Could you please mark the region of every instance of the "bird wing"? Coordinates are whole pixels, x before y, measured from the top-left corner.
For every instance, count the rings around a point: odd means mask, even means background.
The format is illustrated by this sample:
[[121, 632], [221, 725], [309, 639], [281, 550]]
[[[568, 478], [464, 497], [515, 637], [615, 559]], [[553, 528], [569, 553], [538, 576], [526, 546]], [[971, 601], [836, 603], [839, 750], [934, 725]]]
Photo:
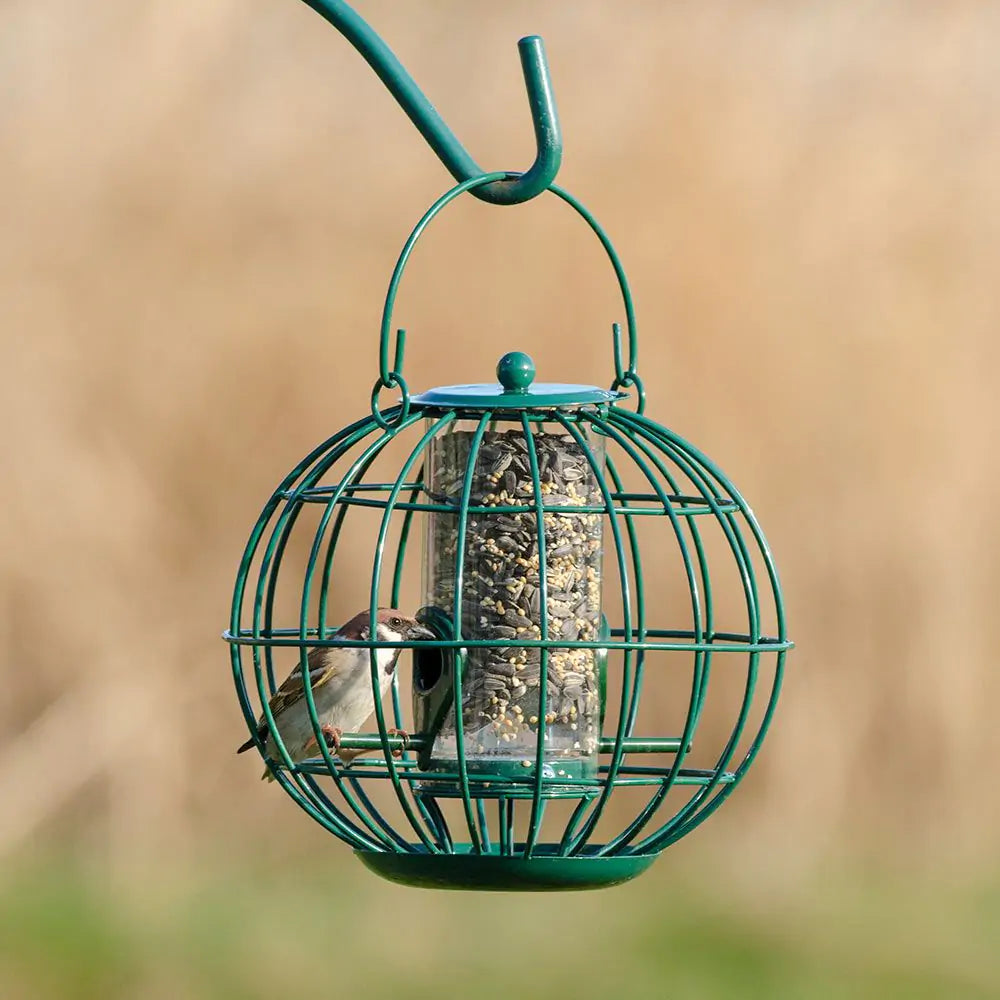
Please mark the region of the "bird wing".
[[[305, 689], [300, 664], [289, 675], [269, 700], [269, 706], [274, 717], [278, 716], [304, 697]], [[328, 651], [327, 647], [316, 647], [308, 653], [308, 674], [311, 687], [315, 690], [331, 679], [338, 671], [337, 657], [327, 656]], [[266, 725], [266, 717], [261, 715], [260, 726]]]
[[[274, 693], [268, 703], [273, 717], [277, 719], [280, 715], [303, 698], [305, 690], [302, 679], [301, 666], [297, 666]], [[326, 647], [319, 647], [310, 651], [307, 659], [309, 680], [314, 691], [338, 673], [340, 668], [336, 657], [325, 657]], [[268, 738], [269, 728], [266, 715], [262, 713], [257, 721], [257, 738], [264, 741]], [[252, 736], [237, 749], [237, 753], [243, 753], [255, 744]]]

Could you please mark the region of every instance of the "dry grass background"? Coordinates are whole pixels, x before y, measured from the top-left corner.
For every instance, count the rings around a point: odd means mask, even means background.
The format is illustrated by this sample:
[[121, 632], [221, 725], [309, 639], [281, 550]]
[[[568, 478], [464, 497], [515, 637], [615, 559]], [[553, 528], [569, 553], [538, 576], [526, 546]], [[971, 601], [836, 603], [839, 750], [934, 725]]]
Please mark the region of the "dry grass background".
[[[611, 231], [635, 288], [650, 413], [710, 453], [741, 487], [762, 520], [783, 572], [796, 650], [773, 732], [745, 787], [681, 852], [755, 885], [800, 879], [835, 858], [971, 879], [998, 860], [996, 608], [1000, 577], [998, 406], [1000, 100], [999, 11], [990, 4], [465, 3], [358, 2], [479, 161], [490, 168], [523, 168], [533, 151], [514, 40], [529, 32], [545, 36], [567, 142], [560, 182], [583, 199]], [[209, 856], [238, 829], [247, 853], [330, 850], [321, 831], [255, 779], [257, 767], [231, 753], [243, 733], [221, 640], [236, 561], [254, 517], [275, 483], [315, 443], [365, 411], [385, 282], [409, 226], [450, 180], [364, 63], [313, 13], [291, 0], [61, 3], [5, 3], [0, 48], [0, 187], [5, 193], [0, 258], [4, 338], [3, 688], [0, 710], [0, 850], [11, 862], [44, 844], [103, 861], [180, 865]], [[487, 377], [502, 349], [529, 346], [545, 378], [608, 382], [610, 323], [620, 312], [600, 248], [553, 198], [512, 210], [460, 203], [431, 230], [403, 288], [399, 319], [411, 332], [407, 374], [414, 387]], [[362, 583], [339, 610], [363, 604]]]

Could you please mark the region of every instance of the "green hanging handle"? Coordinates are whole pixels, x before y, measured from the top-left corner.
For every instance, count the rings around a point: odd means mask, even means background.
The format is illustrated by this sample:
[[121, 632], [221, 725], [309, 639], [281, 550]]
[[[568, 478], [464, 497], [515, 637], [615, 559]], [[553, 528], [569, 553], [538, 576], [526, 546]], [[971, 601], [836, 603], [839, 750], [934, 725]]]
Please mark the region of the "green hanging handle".
[[[335, 27], [367, 61], [456, 180], [460, 182], [483, 176], [484, 172], [471, 157], [384, 41], [349, 5], [341, 0], [302, 0]], [[537, 196], [551, 185], [560, 167], [562, 155], [562, 138], [542, 39], [536, 35], [520, 39], [518, 44], [534, 127], [537, 150], [536, 160], [528, 170], [521, 174], [505, 172], [489, 183], [475, 189], [473, 194], [481, 200], [500, 205], [519, 204]]]
[[[457, 185], [443, 195], [428, 209], [412, 231], [399, 256], [389, 284], [382, 315], [379, 360], [379, 377], [372, 390], [372, 414], [382, 427], [388, 428], [404, 422], [410, 410], [410, 393], [402, 373], [405, 350], [406, 330], [398, 329], [393, 343], [392, 330], [393, 311], [400, 283], [415, 245], [431, 221], [451, 202], [465, 192], [494, 183], [505, 176], [502, 172], [472, 178]], [[645, 403], [645, 394], [642, 382], [636, 371], [637, 355], [637, 333], [634, 307], [628, 281], [615, 248], [599, 223], [584, 205], [563, 189], [551, 184], [549, 190], [568, 204], [585, 220], [601, 242], [615, 271], [625, 308], [627, 330], [628, 362], [624, 361], [621, 327], [613, 323], [613, 340], [615, 377], [611, 389], [635, 388], [637, 395], [637, 410], [642, 413]], [[392, 418], [382, 415], [378, 403], [378, 396], [382, 388], [398, 388], [401, 392], [400, 408]]]

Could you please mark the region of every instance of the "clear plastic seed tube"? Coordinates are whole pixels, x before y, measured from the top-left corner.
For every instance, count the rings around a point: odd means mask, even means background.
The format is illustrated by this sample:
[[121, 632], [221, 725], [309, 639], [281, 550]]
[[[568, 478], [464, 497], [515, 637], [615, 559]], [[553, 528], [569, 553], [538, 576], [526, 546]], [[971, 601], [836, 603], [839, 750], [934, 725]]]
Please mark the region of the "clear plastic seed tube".
[[[535, 759], [540, 721], [541, 649], [516, 647], [518, 642], [541, 639], [543, 627], [538, 518], [530, 460], [523, 429], [488, 430], [476, 455], [464, 551], [457, 553], [459, 512], [442, 512], [429, 515], [424, 602], [454, 615], [457, 559], [462, 564], [461, 637], [489, 641], [496, 645], [470, 648], [463, 680], [462, 714], [466, 758], [471, 764]], [[602, 513], [572, 508], [604, 508], [594, 469], [575, 440], [561, 429], [548, 432], [543, 424], [534, 424], [533, 436], [543, 508], [547, 626], [547, 638], [553, 642], [598, 639], [601, 619]], [[554, 764], [580, 758], [596, 758], [600, 729], [600, 695], [594, 650], [552, 647], [548, 655], [545, 721], [545, 760]], [[459, 506], [474, 434], [469, 423], [457, 422], [431, 443], [426, 486], [433, 502]], [[444, 764], [456, 756], [454, 706], [437, 738], [432, 757]], [[603, 439], [581, 425], [599, 468], [603, 466]]]

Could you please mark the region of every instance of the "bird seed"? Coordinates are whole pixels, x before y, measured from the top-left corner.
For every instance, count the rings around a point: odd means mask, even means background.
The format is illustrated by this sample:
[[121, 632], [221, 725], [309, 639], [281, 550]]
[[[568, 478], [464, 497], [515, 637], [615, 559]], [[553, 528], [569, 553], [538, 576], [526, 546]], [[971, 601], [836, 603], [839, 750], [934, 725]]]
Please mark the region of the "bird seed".
[[[463, 724], [469, 756], [515, 756], [536, 750], [539, 717], [546, 719], [546, 756], [589, 756], [596, 753], [600, 726], [600, 699], [594, 649], [549, 648], [545, 673], [545, 706], [541, 704], [542, 649], [517, 645], [546, 635], [548, 641], [592, 641], [600, 638], [603, 513], [573, 508], [605, 508], [595, 471], [575, 440], [569, 434], [537, 432], [532, 436], [538, 463], [542, 512], [538, 511], [529, 453], [522, 431], [487, 431], [476, 456], [461, 566], [461, 637], [496, 642], [488, 647], [470, 647], [463, 682]], [[432, 502], [457, 508], [430, 516], [430, 556], [426, 586], [429, 602], [454, 615], [460, 507], [473, 433], [460, 429], [435, 439], [429, 462], [428, 491]], [[543, 615], [539, 536], [544, 539], [544, 583], [547, 594]], [[444, 723], [443, 738], [454, 740], [454, 715]], [[590, 442], [596, 455], [601, 454], [600, 441]]]

